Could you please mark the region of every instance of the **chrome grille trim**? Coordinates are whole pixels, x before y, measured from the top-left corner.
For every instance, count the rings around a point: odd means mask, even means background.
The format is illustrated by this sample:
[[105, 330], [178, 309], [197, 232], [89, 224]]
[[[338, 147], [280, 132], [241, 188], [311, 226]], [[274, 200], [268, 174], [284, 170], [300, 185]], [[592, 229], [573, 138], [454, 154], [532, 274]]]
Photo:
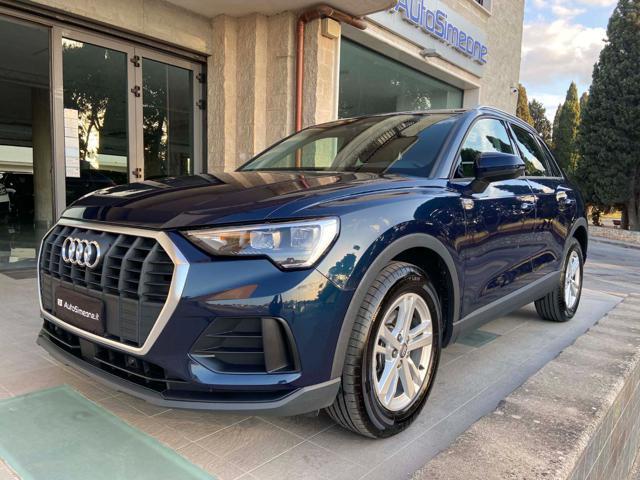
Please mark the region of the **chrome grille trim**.
[[[68, 330], [77, 335], [97, 343], [136, 355], [146, 355], [158, 338], [173, 314], [181, 298], [189, 268], [189, 263], [165, 232], [144, 229], [91, 222], [85, 222], [63, 218], [44, 235], [40, 245], [37, 262], [38, 268], [37, 276], [39, 305], [42, 317]], [[55, 228], [60, 225], [117, 234], [121, 234], [154, 239], [158, 242], [174, 263], [173, 275], [166, 301], [144, 343], [139, 347], [129, 345], [91, 333], [69, 324], [51, 314], [45, 310], [42, 301], [41, 279], [40, 264], [44, 241]]]

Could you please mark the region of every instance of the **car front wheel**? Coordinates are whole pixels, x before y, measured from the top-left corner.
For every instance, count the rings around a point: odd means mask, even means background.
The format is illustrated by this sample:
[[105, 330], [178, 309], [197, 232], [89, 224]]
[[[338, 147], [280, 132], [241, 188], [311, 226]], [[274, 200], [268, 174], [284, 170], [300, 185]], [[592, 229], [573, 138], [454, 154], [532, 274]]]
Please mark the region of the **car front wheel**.
[[362, 435], [375, 438], [391, 436], [405, 429], [416, 417], [424, 405], [434, 381], [441, 350], [441, 308], [437, 293], [425, 273], [415, 266], [402, 262], [391, 262], [380, 273], [369, 289], [359, 310], [350, 339], [342, 377], [341, 389], [333, 405], [327, 409], [330, 416], [340, 425]]

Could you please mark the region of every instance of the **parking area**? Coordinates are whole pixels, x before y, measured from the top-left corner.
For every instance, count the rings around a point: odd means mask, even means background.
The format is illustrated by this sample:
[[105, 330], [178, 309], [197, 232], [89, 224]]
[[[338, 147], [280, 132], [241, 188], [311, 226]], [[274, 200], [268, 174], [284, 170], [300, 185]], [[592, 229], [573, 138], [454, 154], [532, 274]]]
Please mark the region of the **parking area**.
[[[541, 321], [531, 306], [487, 324], [445, 350], [434, 390], [422, 414], [410, 428], [396, 437], [377, 441], [361, 438], [336, 426], [323, 414], [313, 417], [279, 418], [169, 410], [156, 407], [97, 384], [90, 379], [57, 363], [34, 343], [39, 326], [35, 278], [27, 273], [11, 277], [0, 274], [0, 399], [66, 384], [135, 427], [158, 439], [219, 479], [332, 478], [400, 479], [409, 477], [483, 415], [493, 410], [497, 403], [590, 327], [617, 303], [626, 292], [640, 290], [637, 281], [640, 275], [640, 250], [593, 241], [585, 274], [585, 288], [579, 312], [571, 322], [560, 324]], [[13, 474], [0, 464], [0, 478], [16, 478]]]

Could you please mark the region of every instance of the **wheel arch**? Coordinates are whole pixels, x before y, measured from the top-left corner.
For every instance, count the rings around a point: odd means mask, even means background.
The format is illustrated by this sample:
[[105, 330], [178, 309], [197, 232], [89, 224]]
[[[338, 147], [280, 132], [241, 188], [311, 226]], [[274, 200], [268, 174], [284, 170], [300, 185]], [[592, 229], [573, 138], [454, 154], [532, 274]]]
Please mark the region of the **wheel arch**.
[[[439, 294], [443, 291], [446, 295], [448, 305], [443, 313], [443, 346], [451, 337], [453, 323], [459, 318], [460, 311], [461, 293], [458, 273], [455, 261], [446, 247], [436, 238], [430, 235], [419, 233], [415, 233], [399, 238], [384, 249], [373, 261], [360, 280], [352, 298], [342, 323], [334, 355], [331, 373], [331, 378], [337, 378], [342, 374], [348, 343], [359, 308], [369, 288], [382, 269], [391, 261], [397, 260], [413, 264], [423, 269], [432, 280]], [[446, 281], [446, 287], [439, 286], [437, 280]], [[437, 275], [435, 280], [432, 275]]]
[[573, 233], [573, 237], [577, 239], [580, 244], [582, 251], [583, 256], [583, 260], [586, 260], [587, 256], [588, 240], [588, 231], [586, 226], [579, 224]]
[[582, 250], [583, 256], [583, 261], [586, 261], [587, 256], [588, 240], [588, 224], [585, 218], [582, 217], [577, 219], [574, 223], [568, 236], [566, 240], [565, 246], [563, 254], [563, 258], [566, 257], [567, 251], [569, 247], [569, 239], [574, 238], [579, 242]]

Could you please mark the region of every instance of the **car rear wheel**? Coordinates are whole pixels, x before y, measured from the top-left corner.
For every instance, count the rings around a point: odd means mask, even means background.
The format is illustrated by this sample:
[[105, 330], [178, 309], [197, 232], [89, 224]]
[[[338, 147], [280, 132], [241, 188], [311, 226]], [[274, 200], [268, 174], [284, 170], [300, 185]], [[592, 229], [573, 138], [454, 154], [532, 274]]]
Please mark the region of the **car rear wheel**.
[[435, 377], [441, 350], [441, 308], [437, 293], [424, 272], [412, 265], [402, 262], [391, 262], [380, 273], [367, 293], [358, 313], [347, 350], [340, 391], [333, 405], [327, 409], [328, 414], [340, 425], [362, 435], [375, 438], [386, 437], [396, 434], [409, 426], [424, 406]]
[[546, 320], [561, 322], [565, 322], [573, 318], [578, 308], [581, 296], [583, 275], [583, 255], [581, 247], [577, 239], [571, 239], [568, 251], [564, 261], [563, 269], [561, 273], [559, 285], [544, 297], [535, 302], [536, 310], [540, 317]]

